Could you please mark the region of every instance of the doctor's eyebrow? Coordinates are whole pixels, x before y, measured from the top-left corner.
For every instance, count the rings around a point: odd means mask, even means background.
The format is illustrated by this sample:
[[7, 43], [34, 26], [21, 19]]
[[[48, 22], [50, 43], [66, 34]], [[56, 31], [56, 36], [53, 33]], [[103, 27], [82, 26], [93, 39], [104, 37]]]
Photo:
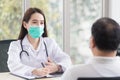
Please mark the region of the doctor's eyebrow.
[[40, 20], [34, 19], [31, 21], [43, 21], [44, 23], [44, 20]]

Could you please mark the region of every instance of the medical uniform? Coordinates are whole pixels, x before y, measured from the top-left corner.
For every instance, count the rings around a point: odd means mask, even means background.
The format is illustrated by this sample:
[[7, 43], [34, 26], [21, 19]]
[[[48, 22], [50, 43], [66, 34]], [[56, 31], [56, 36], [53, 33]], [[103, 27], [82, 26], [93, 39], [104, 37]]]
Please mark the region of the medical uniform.
[[77, 80], [78, 77], [119, 77], [120, 75], [120, 57], [96, 57], [92, 58], [87, 64], [82, 64], [74, 66], [69, 69], [65, 72], [61, 78], [61, 80]]
[[[47, 62], [47, 57], [45, 45], [46, 44], [48, 53], [48, 55], [52, 60], [53, 61], [57, 64], [62, 66], [63, 71], [65, 71], [70, 65], [71, 67], [71, 61], [69, 56], [60, 49], [56, 42], [52, 39], [46, 37], [46, 38], [41, 37], [40, 40], [40, 42], [38, 46], [37, 50], [35, 50], [28, 40], [27, 36], [25, 36], [25, 37], [22, 41], [22, 44], [23, 50], [28, 51], [26, 52], [30, 55], [29, 56], [25, 53], [23, 52], [21, 55], [21, 59], [20, 57], [20, 53], [22, 49], [21, 48], [20, 42], [21, 40], [19, 40], [11, 42], [8, 53], [8, 59], [7, 64], [8, 62], [8, 67], [11, 73], [21, 76], [35, 76], [31, 73], [34, 69], [38, 68], [42, 68], [43, 66], [40, 64], [43, 63]], [[45, 44], [44, 43], [45, 41]]]

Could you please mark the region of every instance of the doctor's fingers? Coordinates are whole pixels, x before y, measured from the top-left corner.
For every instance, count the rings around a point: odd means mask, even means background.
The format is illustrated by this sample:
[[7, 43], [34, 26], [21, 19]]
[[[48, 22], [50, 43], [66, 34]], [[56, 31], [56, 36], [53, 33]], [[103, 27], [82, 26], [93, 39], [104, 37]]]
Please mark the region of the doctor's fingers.
[[48, 58], [48, 62], [53, 62], [53, 61], [49, 56]]
[[50, 70], [46, 68], [41, 68], [37, 69], [34, 69], [32, 72], [32, 74], [39, 76], [44, 76], [48, 74], [49, 74]]
[[38, 69], [38, 75], [41, 76], [45, 76], [49, 74], [50, 73], [50, 69], [46, 68], [40, 68], [42, 69]]
[[56, 65], [56, 63], [52, 62], [46, 62], [45, 65], [47, 66], [51, 65], [49, 66]]
[[50, 69], [50, 73], [53, 73], [58, 71], [58, 67], [55, 65], [51, 65], [53, 66], [47, 66], [45, 67]]

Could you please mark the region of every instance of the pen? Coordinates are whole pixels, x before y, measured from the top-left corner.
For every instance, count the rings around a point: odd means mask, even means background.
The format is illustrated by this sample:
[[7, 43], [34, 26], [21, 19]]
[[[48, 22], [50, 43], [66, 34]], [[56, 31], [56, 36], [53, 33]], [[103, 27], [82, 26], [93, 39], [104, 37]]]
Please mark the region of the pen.
[[42, 67], [44, 67], [46, 66], [42, 63], [44, 62], [41, 62]]
[[[44, 69], [45, 66], [42, 61], [41, 63], [41, 64]], [[47, 76], [44, 76], [45, 79]]]

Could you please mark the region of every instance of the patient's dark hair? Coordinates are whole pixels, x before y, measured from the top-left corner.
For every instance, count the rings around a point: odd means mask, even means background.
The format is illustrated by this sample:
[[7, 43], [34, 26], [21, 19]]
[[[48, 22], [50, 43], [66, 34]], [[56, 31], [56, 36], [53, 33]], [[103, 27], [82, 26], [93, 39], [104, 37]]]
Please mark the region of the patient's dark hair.
[[120, 42], [120, 27], [118, 23], [114, 20], [110, 18], [104, 17], [105, 18], [101, 18], [96, 21], [92, 26], [92, 35], [94, 39], [96, 45], [98, 49], [106, 51], [112, 51], [117, 50], [118, 47]]

